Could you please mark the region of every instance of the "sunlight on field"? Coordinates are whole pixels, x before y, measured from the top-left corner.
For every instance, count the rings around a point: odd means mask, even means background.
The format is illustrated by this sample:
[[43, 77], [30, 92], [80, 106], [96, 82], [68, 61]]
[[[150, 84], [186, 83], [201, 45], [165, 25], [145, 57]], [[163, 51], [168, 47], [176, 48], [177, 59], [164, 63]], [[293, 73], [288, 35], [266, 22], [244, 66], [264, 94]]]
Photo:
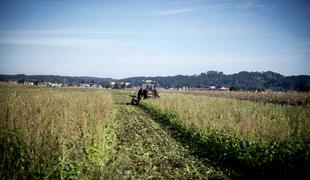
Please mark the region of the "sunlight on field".
[[305, 138], [310, 138], [310, 123], [309, 119], [310, 115], [310, 108], [302, 106], [279, 105], [268, 103], [259, 103], [248, 101], [243, 101], [232, 99], [217, 97], [213, 97], [203, 94], [196, 95], [190, 94], [180, 94], [165, 93], [161, 94], [162, 98], [146, 102], [168, 114], [174, 114], [185, 124], [190, 127], [194, 127], [205, 133], [214, 129], [231, 133], [248, 138], [265, 141], [279, 140], [294, 136], [301, 136]]
[[309, 106], [295, 106], [237, 100], [225, 97], [211, 97], [205, 94], [161, 93], [161, 98], [144, 101], [140, 105], [162, 124], [169, 127], [178, 134], [183, 141], [201, 158], [227, 168], [226, 173], [233, 177], [244, 177], [265, 176], [270, 177], [275, 175], [279, 177], [294, 179], [294, 177], [302, 177], [308, 174], [309, 164], [309, 155], [310, 121], [309, 123], [310, 111]]
[[103, 166], [109, 155], [109, 146], [112, 144], [104, 139], [111, 135], [107, 126], [111, 116], [112, 104], [112, 97], [110, 93], [99, 91], [76, 90], [62, 89], [34, 88], [20, 87], [10, 87], [0, 86], [0, 124], [1, 162], [1, 177], [17, 177], [64, 178], [70, 178], [92, 174], [99, 168]]
[[310, 105], [310, 93], [308, 92], [295, 92], [297, 91], [291, 92], [256, 92], [258, 93], [247, 91], [196, 91], [192, 91], [190, 92], [185, 92], [185, 94], [194, 94], [207, 95], [213, 97], [220, 97], [231, 98], [239, 100], [247, 100], [257, 102], [266, 102], [285, 105], [287, 104], [290, 105]]
[[[308, 105], [301, 106], [281, 105], [276, 103], [257, 102], [246, 100], [238, 100], [239, 96], [234, 97], [195, 93], [160, 92], [160, 99], [142, 99], [140, 106], [126, 105], [130, 100], [129, 91], [114, 91], [77, 88], [50, 88], [0, 85], [0, 177], [6, 179], [34, 178], [71, 179], [79, 178], [83, 179], [116, 177], [123, 178], [148, 177], [184, 177], [185, 173], [189, 177], [228, 177], [232, 178], [275, 175], [288, 178], [301, 177], [308, 173], [309, 166], [310, 110]], [[214, 169], [211, 174], [206, 169]]]

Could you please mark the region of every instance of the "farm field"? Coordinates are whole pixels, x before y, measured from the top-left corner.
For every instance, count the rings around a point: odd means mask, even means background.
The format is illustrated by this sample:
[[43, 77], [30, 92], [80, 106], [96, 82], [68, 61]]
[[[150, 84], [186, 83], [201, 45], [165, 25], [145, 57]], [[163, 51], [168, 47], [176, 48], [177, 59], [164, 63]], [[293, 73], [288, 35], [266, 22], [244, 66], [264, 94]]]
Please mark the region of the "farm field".
[[257, 102], [270, 103], [285, 105], [291, 105], [298, 106], [296, 105], [309, 106], [310, 104], [310, 93], [308, 92], [256, 92], [258, 93], [246, 91], [242, 92], [234, 91], [200, 91], [194, 90], [196, 91], [190, 90], [192, 91], [172, 91], [173, 93], [182, 94], [190, 94], [205, 95], [213, 97], [230, 98], [240, 100], [245, 100]]
[[209, 96], [206, 94], [160, 93], [161, 99], [143, 100], [140, 106], [126, 105], [130, 100], [130, 91], [79, 89], [63, 89], [0, 86], [0, 115], [1, 119], [0, 128], [0, 179], [36, 178], [77, 179], [144, 179], [160, 178], [167, 179], [233, 179], [243, 177], [268, 177], [274, 175], [290, 178], [309, 176], [310, 109], [308, 105], [300, 106], [283, 105], [239, 100], [233, 98]]
[[118, 139], [116, 148], [117, 152], [117, 158], [115, 162], [120, 165], [113, 166], [117, 168], [114, 172], [113, 177], [123, 178], [146, 179], [153, 178], [176, 179], [207, 179], [205, 178], [218, 179], [227, 178], [222, 171], [211, 166], [211, 163], [205, 164], [192, 154], [191, 151], [171, 135], [171, 131], [155, 121], [152, 117], [137, 106], [127, 105], [125, 104], [131, 100], [127, 92], [113, 92], [119, 114], [115, 117], [119, 125], [117, 136]]
[[160, 99], [153, 99], [142, 102], [142, 107], [160, 121], [175, 130], [180, 134], [183, 141], [191, 146], [193, 151], [203, 160], [215, 162], [223, 167], [227, 173], [234, 177], [243, 176], [270, 176], [274, 175], [293, 178], [293, 176], [301, 176], [307, 174], [309, 169], [310, 125], [310, 110], [309, 106], [301, 106], [281, 105], [269, 103], [260, 103], [251, 101], [237, 100], [233, 98], [209, 96], [205, 94], [162, 93]]
[[86, 178], [92, 177], [97, 174], [106, 164], [110, 155], [111, 150], [115, 141], [114, 129], [111, 128], [113, 124], [113, 109], [112, 94], [100, 91], [38, 88], [0, 86], [0, 171], [0, 179], [18, 179], [22, 178], [29, 179], [39, 178], [58, 179], [71, 179], [75, 177]]

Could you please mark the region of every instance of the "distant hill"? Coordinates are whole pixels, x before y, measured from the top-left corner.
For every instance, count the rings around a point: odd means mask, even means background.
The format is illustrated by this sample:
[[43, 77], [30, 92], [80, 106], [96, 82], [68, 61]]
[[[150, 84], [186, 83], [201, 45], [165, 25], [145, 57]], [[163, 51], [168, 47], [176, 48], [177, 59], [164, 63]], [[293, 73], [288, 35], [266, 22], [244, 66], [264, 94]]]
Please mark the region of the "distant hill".
[[6, 75], [0, 74], [0, 81], [16, 81], [21, 82], [25, 81], [38, 82], [50, 82], [65, 83], [65, 82], [70, 84], [85, 83], [94, 83], [99, 84], [103, 82], [104, 81], [113, 81], [113, 79], [111, 78], [104, 78], [92, 77], [80, 76], [82, 77], [69, 76], [49, 75], [27, 75], [23, 74], [13, 75]]
[[270, 89], [284, 91], [285, 90], [310, 91], [310, 76], [305, 75], [295, 76], [284, 76], [278, 73], [273, 72], [269, 71], [265, 72], [250, 72], [244, 71], [237, 73], [229, 75], [223, 74], [223, 72], [213, 71], [207, 71], [209, 72], [202, 73], [198, 75], [184, 75], [168, 76], [164, 77], [160, 76], [154, 77], [134, 77], [123, 79], [122, 80], [130, 83], [136, 85], [143, 79], [153, 79], [157, 81], [159, 85], [166, 88], [173, 87], [179, 88], [184, 86], [205, 88], [211, 86], [223, 86], [230, 87], [237, 90], [239, 89], [246, 90], [257, 90]]
[[62, 83], [66, 82], [70, 84], [79, 83], [90, 83], [103, 84], [109, 81], [117, 81], [128, 82], [134, 86], [138, 86], [140, 81], [144, 79], [152, 79], [156, 80], [161, 87], [168, 88], [172, 87], [179, 88], [184, 86], [200, 88], [205, 88], [211, 86], [225, 86], [235, 90], [257, 90], [270, 89], [284, 91], [289, 90], [306, 91], [310, 91], [310, 76], [306, 75], [292, 76], [284, 76], [280, 74], [271, 71], [263, 72], [251, 72], [243, 71], [238, 73], [227, 75], [222, 72], [214, 71], [210, 71], [195, 75], [185, 75], [167, 76], [145, 77], [133, 77], [122, 79], [103, 78], [91, 77], [73, 77], [69, 76], [47, 75], [26, 75], [22, 74], [16, 75], [0, 75], [0, 81], [7, 81], [11, 80], [16, 81], [23, 81], [42, 82], [46, 81]]

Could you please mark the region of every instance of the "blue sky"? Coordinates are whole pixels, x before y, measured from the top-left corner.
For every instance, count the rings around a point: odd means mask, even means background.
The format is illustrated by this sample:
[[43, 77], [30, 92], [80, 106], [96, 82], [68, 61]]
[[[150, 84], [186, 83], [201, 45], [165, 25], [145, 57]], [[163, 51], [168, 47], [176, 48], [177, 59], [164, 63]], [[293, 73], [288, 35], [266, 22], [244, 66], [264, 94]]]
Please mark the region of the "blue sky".
[[151, 0], [113, 0], [109, 1], [55, 0], [29, 0], [25, 1], [9, 0], [1, 0], [0, 5], [0, 74], [52, 74], [78, 76], [90, 76], [120, 78], [135, 76], [163, 76], [181, 74], [197, 74], [210, 70], [217, 70], [229, 74], [245, 70], [250, 71], [275, 71], [285, 75], [310, 74], [310, 1], [294, 0]]

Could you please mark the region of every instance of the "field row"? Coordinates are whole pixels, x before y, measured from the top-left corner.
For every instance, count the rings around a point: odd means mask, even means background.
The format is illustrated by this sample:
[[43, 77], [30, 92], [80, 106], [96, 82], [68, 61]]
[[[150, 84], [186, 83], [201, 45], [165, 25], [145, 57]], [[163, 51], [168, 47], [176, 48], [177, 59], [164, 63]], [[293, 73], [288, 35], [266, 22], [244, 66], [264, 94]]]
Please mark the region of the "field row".
[[209, 179], [223, 179], [225, 176], [222, 171], [213, 167], [209, 164], [202, 163], [199, 158], [192, 154], [190, 150], [180, 142], [173, 135], [174, 131], [170, 131], [165, 128], [142, 109], [138, 106], [126, 105], [130, 98], [126, 92], [113, 92], [115, 102], [119, 113], [116, 117], [119, 126], [117, 135], [118, 139], [117, 148], [118, 153], [115, 162], [110, 169], [114, 167], [118, 169], [111, 171], [113, 179]]
[[[246, 91], [245, 92], [239, 91], [207, 91], [184, 91], [186, 92], [181, 92], [183, 95], [183, 93], [188, 94], [207, 95], [211, 97], [215, 97], [230, 98], [240, 100], [245, 100], [257, 102], [270, 103], [285, 105], [304, 106], [309, 106], [310, 104], [310, 93], [308, 92], [302, 92], [304, 93], [298, 92], [256, 92], [258, 93]], [[178, 90], [173, 93], [180, 93]]]
[[142, 103], [143, 108], [150, 113], [156, 118], [161, 119], [163, 123], [175, 129], [182, 137], [186, 141], [190, 142], [188, 146], [192, 146], [197, 155], [203, 158], [211, 160], [222, 166], [232, 169], [231, 176], [251, 176], [255, 175], [262, 176], [276, 174], [285, 177], [301, 176], [306, 173], [309, 168], [310, 150], [309, 151], [310, 143], [310, 110], [308, 107], [270, 104], [211, 97], [204, 95], [162, 93], [160, 99], [147, 100]]
[[187, 126], [196, 128], [203, 133], [207, 133], [212, 130], [218, 130], [238, 136], [246, 137], [254, 140], [263, 142], [267, 141], [282, 140], [292, 136], [309, 138], [310, 130], [310, 123], [309, 119], [310, 115], [310, 108], [301, 106], [280, 105], [267, 103], [259, 103], [247, 101], [243, 101], [232, 99], [210, 97], [203, 94], [198, 95], [192, 94], [162, 93], [160, 99], [150, 100], [144, 102], [167, 114], [174, 114]]

